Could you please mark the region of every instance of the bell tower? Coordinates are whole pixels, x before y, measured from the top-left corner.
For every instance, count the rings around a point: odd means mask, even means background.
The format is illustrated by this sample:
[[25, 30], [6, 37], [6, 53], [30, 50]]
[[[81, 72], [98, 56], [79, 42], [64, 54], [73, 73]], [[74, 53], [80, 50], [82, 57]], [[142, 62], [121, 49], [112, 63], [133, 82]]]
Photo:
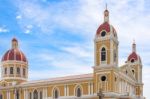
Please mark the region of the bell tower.
[[109, 12], [106, 7], [105, 11], [104, 12], [104, 21], [99, 27], [97, 30], [94, 41], [95, 50], [94, 54], [95, 58], [95, 65], [93, 66], [99, 67], [108, 66], [106, 67], [111, 66], [118, 66], [118, 44], [119, 44], [116, 30], [115, 29], [113, 26], [109, 24]]
[[107, 92], [111, 91], [112, 92], [114, 91], [114, 87], [113, 82], [114, 84], [115, 74], [113, 72], [117, 70], [118, 66], [118, 44], [119, 44], [116, 30], [115, 29], [111, 24], [110, 26], [109, 19], [109, 11], [107, 9], [107, 5], [106, 8], [104, 11], [104, 19], [103, 23], [99, 26], [96, 32], [95, 38], [94, 41], [94, 68], [93, 66], [94, 72], [94, 92], [97, 93], [99, 92], [99, 89], [102, 89], [103, 92]]
[[128, 56], [127, 63], [130, 67], [131, 71], [137, 82], [136, 87], [136, 95], [141, 96], [139, 95], [143, 95], [143, 87], [142, 72], [142, 66], [143, 68], [142, 63], [140, 56], [137, 54], [136, 47], [136, 45], [135, 40], [132, 45], [132, 51], [130, 55]]

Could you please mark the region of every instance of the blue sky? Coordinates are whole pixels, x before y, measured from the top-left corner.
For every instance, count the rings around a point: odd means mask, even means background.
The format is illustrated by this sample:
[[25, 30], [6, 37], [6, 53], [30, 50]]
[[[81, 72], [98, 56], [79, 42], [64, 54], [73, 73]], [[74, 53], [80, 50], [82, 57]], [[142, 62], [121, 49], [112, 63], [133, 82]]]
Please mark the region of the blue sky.
[[131, 52], [131, 45], [134, 38], [137, 45], [137, 51], [140, 55], [142, 59], [143, 65], [143, 79], [145, 84], [144, 87], [144, 94], [148, 99], [150, 98], [149, 91], [150, 87], [149, 83], [150, 75], [150, 63], [149, 59], [150, 53], [150, 46], [149, 42], [150, 36], [149, 30], [150, 22], [150, 0], [121, 0], [117, 3], [116, 0], [59, 0], [0, 0], [0, 49], [0, 56], [2, 57], [5, 52], [11, 47], [11, 40], [14, 36], [18, 39], [20, 47], [27, 57], [29, 62], [29, 80], [43, 79], [53, 77], [69, 75], [76, 74], [91, 73], [94, 60], [93, 55], [94, 51], [93, 48], [93, 41], [96, 31], [98, 27], [103, 21], [103, 10], [104, 12], [106, 1], [110, 12], [110, 22], [115, 28], [118, 34], [119, 40], [119, 64], [122, 65], [126, 60], [128, 56]]

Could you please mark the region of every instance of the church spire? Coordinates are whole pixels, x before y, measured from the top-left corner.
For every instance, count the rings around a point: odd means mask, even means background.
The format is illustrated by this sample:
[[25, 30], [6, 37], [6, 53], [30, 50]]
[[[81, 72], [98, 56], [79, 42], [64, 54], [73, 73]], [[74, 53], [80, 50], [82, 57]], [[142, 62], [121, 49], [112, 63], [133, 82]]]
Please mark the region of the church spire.
[[132, 52], [136, 52], [136, 47], [135, 40], [133, 40], [132, 48]]
[[106, 8], [104, 12], [104, 22], [109, 22], [109, 11], [107, 9], [107, 2], [106, 4]]

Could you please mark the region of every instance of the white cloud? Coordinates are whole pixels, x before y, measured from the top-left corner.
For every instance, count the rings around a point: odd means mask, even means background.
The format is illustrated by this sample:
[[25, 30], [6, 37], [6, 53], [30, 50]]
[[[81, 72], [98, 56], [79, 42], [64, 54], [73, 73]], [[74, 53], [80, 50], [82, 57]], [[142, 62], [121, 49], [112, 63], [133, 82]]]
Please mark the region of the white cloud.
[[22, 19], [22, 16], [21, 15], [17, 15], [16, 18], [17, 19]]
[[3, 33], [9, 32], [9, 31], [6, 27], [2, 26], [1, 28], [0, 26], [0, 32]]
[[24, 32], [27, 34], [31, 32], [32, 31], [33, 25], [28, 25], [24, 28]]
[[29, 34], [31, 31], [28, 29], [26, 29], [25, 32], [27, 34]]

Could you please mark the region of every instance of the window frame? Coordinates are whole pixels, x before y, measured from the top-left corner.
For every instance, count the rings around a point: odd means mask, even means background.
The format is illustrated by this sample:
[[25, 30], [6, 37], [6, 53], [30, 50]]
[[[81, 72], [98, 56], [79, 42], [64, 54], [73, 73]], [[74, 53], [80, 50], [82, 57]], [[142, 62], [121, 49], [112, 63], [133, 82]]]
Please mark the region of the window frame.
[[33, 95], [33, 99], [38, 99], [38, 91], [36, 90], [34, 90]]
[[58, 99], [59, 97], [59, 92], [58, 88], [54, 88], [53, 93], [53, 99]]
[[101, 61], [101, 62], [105, 62], [107, 58], [106, 49], [105, 47], [102, 47], [101, 50], [100, 54], [101, 52], [100, 56], [101, 54], [101, 59], [100, 57]]
[[101, 31], [100, 35], [101, 37], [105, 37], [107, 34], [108, 33], [104, 30], [102, 31]]
[[77, 87], [76, 90], [76, 97], [81, 97], [82, 95], [82, 89], [79, 87]]
[[21, 68], [17, 67], [16, 71], [19, 76], [20, 73], [20, 69]]
[[14, 74], [14, 67], [10, 67], [10, 74]]
[[22, 73], [24, 77], [26, 74], [26, 70], [27, 69], [23, 68], [23, 73]]

